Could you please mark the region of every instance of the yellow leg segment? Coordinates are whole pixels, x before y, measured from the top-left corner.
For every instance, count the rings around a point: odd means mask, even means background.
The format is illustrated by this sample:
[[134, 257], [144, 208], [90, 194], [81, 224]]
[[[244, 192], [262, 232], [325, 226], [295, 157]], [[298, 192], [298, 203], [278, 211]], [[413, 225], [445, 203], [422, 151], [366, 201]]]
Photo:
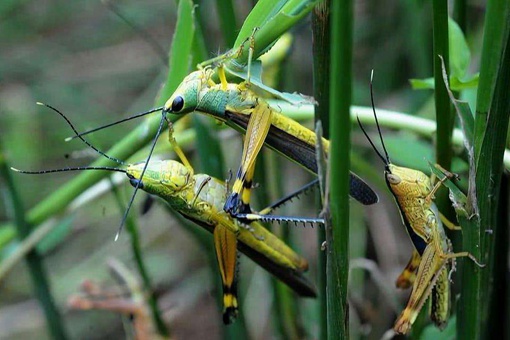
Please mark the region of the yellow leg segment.
[[237, 254], [237, 240], [236, 235], [220, 225], [217, 225], [214, 230], [214, 242], [218, 264], [222, 280], [223, 288], [223, 300], [224, 304], [223, 317], [224, 324], [230, 324], [236, 319], [238, 312], [237, 292], [235, 278], [236, 274]]

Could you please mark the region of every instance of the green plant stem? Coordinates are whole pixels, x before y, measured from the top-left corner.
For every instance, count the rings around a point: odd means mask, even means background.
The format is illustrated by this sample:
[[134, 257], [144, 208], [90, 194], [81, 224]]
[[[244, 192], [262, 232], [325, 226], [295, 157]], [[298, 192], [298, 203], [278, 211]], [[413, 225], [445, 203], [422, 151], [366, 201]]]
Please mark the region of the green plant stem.
[[[314, 97], [317, 102], [315, 106], [315, 121], [321, 120], [323, 135], [325, 138], [329, 138], [329, 104], [330, 98], [329, 93], [330, 89], [329, 85], [331, 56], [330, 58], [330, 17], [330, 0], [319, 1], [312, 12], [313, 54], [313, 79]], [[325, 230], [317, 228], [318, 270], [318, 279], [319, 301], [320, 316], [319, 339], [327, 339], [327, 312], [326, 289], [326, 256], [325, 252], [321, 250], [322, 244], [326, 241]], [[326, 183], [321, 184], [324, 188]], [[316, 199], [320, 202], [321, 198]]]
[[[25, 255], [30, 275], [33, 283], [35, 294], [43, 310], [50, 333], [54, 339], [66, 339], [67, 337], [65, 328], [61, 317], [52, 295], [48, 278], [44, 266], [42, 257], [38, 254], [37, 250], [33, 249]], [[31, 228], [25, 217], [24, 207], [12, 177], [12, 173], [7, 164], [3, 151], [3, 148], [0, 142], [0, 174], [4, 179], [11, 202], [14, 213], [14, 218], [20, 240], [29, 236], [31, 232]]]
[[[503, 168], [503, 153], [505, 149], [510, 112], [510, 98], [508, 94], [508, 84], [510, 84], [510, 26], [507, 21], [505, 29], [505, 40], [502, 46], [502, 55], [495, 84], [487, 121], [485, 134], [480, 150], [479, 159], [477, 159], [476, 186], [480, 220], [479, 229], [466, 234], [464, 238], [469, 243], [467, 249], [471, 251], [475, 245], [479, 250], [474, 254], [481, 257], [488, 266], [482, 272], [472, 264], [465, 265], [464, 272], [470, 274], [468, 279], [470, 282], [468, 286], [472, 291], [464, 287], [469, 295], [468, 298], [475, 298], [467, 304], [468, 308], [462, 316], [467, 317], [462, 321], [474, 323], [470, 328], [474, 335], [480, 338], [486, 335], [487, 330], [485, 326], [488, 321], [489, 303], [494, 284], [491, 273], [501, 268], [494, 268], [494, 240], [499, 237], [498, 230], [507, 226], [497, 226], [498, 216], [498, 205], [500, 184]], [[461, 335], [470, 334], [463, 329]], [[499, 299], [493, 302], [498, 303]], [[491, 233], [486, 232], [491, 229]]]
[[[161, 316], [161, 313], [158, 307], [157, 300], [148, 271], [143, 260], [142, 252], [137, 224], [132, 215], [125, 220], [127, 232], [130, 234], [131, 248], [139, 274], [142, 279], [144, 292], [152, 314], [154, 322], [159, 334], [163, 336], [168, 337], [170, 333]], [[111, 187], [121, 214], [125, 212], [126, 208], [123, 202], [118, 188], [112, 183]]]
[[500, 296], [495, 301], [491, 293], [493, 280], [491, 274], [494, 265], [493, 248], [494, 239], [500, 237], [497, 233], [499, 228], [496, 224], [499, 189], [499, 185], [503, 168], [504, 151], [510, 111], [510, 106], [508, 94], [508, 85], [510, 81], [510, 48], [508, 44], [509, 30], [508, 20], [510, 8], [510, 4], [506, 1], [488, 1], [487, 8], [485, 30], [475, 120], [475, 130], [474, 135], [476, 174], [475, 182], [476, 186], [476, 196], [479, 212], [479, 219], [477, 224], [470, 228], [463, 228], [463, 238], [464, 250], [468, 251], [487, 265], [482, 271], [469, 261], [465, 261], [463, 271], [461, 293], [462, 298], [459, 302], [457, 330], [459, 338], [483, 338], [487, 330], [485, 326], [489, 315], [490, 302], [499, 303]]
[[349, 246], [349, 183], [348, 178], [350, 167], [349, 151], [350, 147], [350, 110], [352, 90], [352, 49], [353, 39], [352, 35], [353, 15], [353, 2], [349, 0], [333, 0], [331, 4], [332, 19], [331, 24], [331, 55], [330, 104], [330, 137], [331, 143], [330, 160], [330, 177], [330, 208], [332, 224], [326, 225], [327, 257], [327, 283], [328, 339], [349, 339], [348, 322], [347, 289], [349, 261], [348, 262]]

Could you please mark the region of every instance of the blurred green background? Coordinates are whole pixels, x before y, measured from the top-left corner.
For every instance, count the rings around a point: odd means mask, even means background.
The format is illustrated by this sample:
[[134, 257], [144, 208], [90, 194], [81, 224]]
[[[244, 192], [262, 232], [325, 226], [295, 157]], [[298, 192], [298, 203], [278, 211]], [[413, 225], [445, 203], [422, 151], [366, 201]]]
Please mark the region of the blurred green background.
[[[150, 108], [167, 72], [160, 53], [100, 1], [26, 1], [1, 1], [0, 11], [0, 136], [9, 165], [26, 170], [61, 168], [88, 164], [98, 156], [77, 141], [63, 142], [72, 133], [63, 120], [47, 108], [35, 105], [38, 100], [55, 106], [65, 113], [80, 131], [107, 123]], [[94, 198], [86, 204], [74, 202], [69, 211], [47, 222], [56, 226], [53, 233], [37, 246], [44, 260], [56, 302], [60, 308], [66, 328], [72, 338], [100, 339], [130, 334], [119, 316], [108, 311], [73, 311], [65, 304], [84, 280], [93, 280], [106, 290], [119, 285], [109, 274], [106, 263], [111, 257], [121, 261], [137, 276], [126, 231], [117, 242], [113, 240], [122, 215], [112, 193], [97, 186], [89, 193]], [[374, 90], [377, 106], [433, 118], [433, 103], [430, 91], [412, 91], [409, 78], [426, 78], [432, 75], [431, 5], [425, 1], [388, 1], [383, 5], [374, 0], [355, 2], [354, 104], [369, 106], [368, 82], [371, 68], [375, 70]], [[212, 253], [204, 249], [185, 225], [168, 214], [160, 203], [144, 215], [137, 215], [147, 196], [140, 192], [131, 211], [139, 223], [144, 256], [164, 318], [175, 338], [218, 338], [227, 337], [216, 302], [219, 277], [215, 267], [210, 267]], [[352, 202], [351, 226], [352, 288], [350, 294], [352, 338], [378, 339], [388, 329], [404, 304], [409, 293], [396, 291], [393, 281], [407, 262], [411, 247], [395, 206], [382, 182], [382, 165], [376, 158], [371, 166], [361, 161], [355, 170], [375, 184], [382, 203], [367, 209]], [[20, 261], [0, 283], [0, 338], [47, 338], [44, 319], [33, 294], [25, 263]], [[249, 337], [257, 339], [284, 336], [275, 329], [272, 319], [275, 308], [269, 275], [243, 257], [240, 270], [241, 310]], [[176, 20], [176, 4], [172, 1], [152, 0], [142, 1], [114, 1], [115, 6], [138, 27], [146, 31], [166, 52], [169, 48]], [[312, 95], [312, 59], [310, 17], [293, 29], [294, 44], [282, 71], [281, 90]], [[69, 172], [36, 176], [13, 174], [27, 210], [77, 174]], [[417, 140], [409, 134], [392, 135], [390, 131], [385, 134], [394, 163], [415, 166], [416, 150], [432, 159], [430, 141]], [[220, 31], [215, 1], [199, 1], [199, 11], [210, 58], [228, 49]], [[469, 2], [467, 39], [472, 52], [473, 70], [478, 70], [483, 2]], [[310, 278], [316, 278], [316, 229], [291, 226], [295, 246], [310, 262]], [[314, 301], [300, 299], [302, 336], [316, 339], [318, 332], [318, 307]], [[140, 122], [132, 121], [90, 136], [89, 141], [105, 151]], [[284, 192], [290, 192], [309, 178], [301, 168], [268, 154], [269, 162], [282, 162]], [[242, 140], [235, 132], [222, 132], [226, 169], [236, 169]], [[359, 158], [374, 157], [363, 136], [356, 128], [353, 132], [353, 153]], [[251, 1], [235, 1], [236, 33], [252, 6]], [[312, 194], [288, 206], [286, 213], [297, 215], [315, 199]], [[12, 213], [4, 194], [0, 204], [0, 223], [11, 221]], [[6, 258], [14, 252], [18, 243], [13, 242], [0, 249], [0, 258]], [[126, 203], [133, 190], [124, 181], [119, 190]], [[403, 140], [410, 144], [407, 153], [399, 153]], [[166, 157], [163, 146], [158, 152], [159, 157]], [[131, 161], [144, 159], [144, 152]], [[317, 212], [307, 208], [310, 216]]]

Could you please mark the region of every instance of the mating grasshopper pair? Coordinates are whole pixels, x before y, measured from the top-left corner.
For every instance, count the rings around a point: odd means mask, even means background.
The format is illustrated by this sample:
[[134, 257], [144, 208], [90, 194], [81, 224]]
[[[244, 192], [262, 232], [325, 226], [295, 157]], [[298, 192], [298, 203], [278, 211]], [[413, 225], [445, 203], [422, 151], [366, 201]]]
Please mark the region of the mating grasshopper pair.
[[[249, 198], [256, 158], [264, 143], [272, 149], [313, 173], [317, 174], [317, 165], [315, 153], [315, 147], [317, 139], [315, 132], [305, 127], [280, 113], [261, 97], [249, 88], [254, 84], [243, 82], [239, 84], [227, 82], [223, 67], [219, 67], [218, 72], [221, 83], [217, 84], [212, 79], [215, 70], [207, 68], [192, 72], [182, 82], [163, 107], [157, 108], [132, 116], [133, 118], [138, 117], [158, 111], [162, 111], [163, 119], [172, 114], [181, 115], [193, 112], [205, 114], [225, 123], [236, 130], [246, 134], [241, 164], [233, 187], [233, 191], [227, 201], [225, 209], [235, 217], [240, 213], [249, 211]], [[350, 180], [350, 195], [362, 204], [369, 205], [376, 203], [378, 198], [374, 191], [359, 177], [351, 171]], [[79, 134], [82, 136], [117, 123], [117, 122]], [[329, 141], [323, 138], [322, 142], [327, 155], [329, 152]]]
[[[236, 289], [237, 253], [238, 248], [253, 260], [285, 283], [299, 295], [305, 297], [316, 297], [316, 288], [303, 274], [308, 270], [308, 261], [293, 251], [290, 247], [255, 220], [269, 220], [281, 218], [267, 214], [284, 203], [285, 199], [265, 209], [263, 215], [252, 214], [248, 225], [233, 218], [222, 210], [226, 195], [226, 186], [224, 182], [204, 174], [196, 174], [173, 136], [173, 129], [169, 128], [169, 141], [182, 163], [173, 160], [146, 162], [127, 165], [125, 169], [108, 167], [83, 167], [36, 171], [24, 171], [12, 168], [18, 172], [28, 174], [38, 174], [71, 171], [96, 170], [121, 172], [127, 175], [132, 185], [161, 198], [180, 214], [214, 234], [214, 243], [223, 286], [224, 314], [223, 319], [226, 324], [233, 322], [237, 315], [238, 306]], [[280, 217], [284, 220], [306, 223], [321, 223], [321, 219], [292, 218]], [[98, 153], [123, 165], [124, 163], [100, 151], [80, 136], [79, 138]], [[63, 117], [77, 135], [77, 131], [65, 115], [53, 107], [46, 105]], [[288, 196], [288, 200], [303, 191], [299, 190]]]
[[434, 174], [430, 178], [422, 172], [413, 169], [397, 166], [391, 163], [382, 136], [375, 109], [371, 79], [370, 88], [371, 100], [374, 116], [380, 139], [384, 152], [384, 157], [371, 140], [358, 118], [358, 123], [369, 142], [385, 166], [385, 179], [388, 187], [395, 199], [405, 226], [414, 248], [410, 260], [396, 282], [397, 287], [404, 289], [412, 286], [412, 291], [408, 303], [394, 325], [394, 330], [398, 333], [405, 334], [409, 332], [421, 309], [430, 295], [431, 299], [430, 318], [441, 330], [446, 326], [449, 315], [451, 294], [450, 285], [450, 273], [455, 267], [455, 259], [459, 257], [467, 257], [480, 267], [484, 267], [468, 252], [453, 253], [451, 241], [446, 236], [442, 223], [452, 230], [461, 230], [461, 228], [448, 221], [444, 215], [439, 212], [433, 200], [436, 192], [445, 180], [457, 179], [457, 175], [449, 172], [439, 166], [435, 165], [445, 176], [438, 179]]

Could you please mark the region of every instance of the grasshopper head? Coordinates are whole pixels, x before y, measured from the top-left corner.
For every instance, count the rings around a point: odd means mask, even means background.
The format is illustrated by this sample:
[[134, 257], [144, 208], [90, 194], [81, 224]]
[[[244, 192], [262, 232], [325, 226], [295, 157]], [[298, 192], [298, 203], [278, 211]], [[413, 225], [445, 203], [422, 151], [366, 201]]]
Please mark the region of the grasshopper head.
[[386, 165], [385, 174], [386, 182], [391, 192], [398, 197], [405, 195], [408, 197], [424, 197], [430, 192], [431, 188], [430, 180], [427, 175], [420, 171], [404, 167], [400, 167], [390, 163]]
[[359, 117], [357, 117], [358, 124], [372, 147], [378, 156], [383, 162], [385, 166], [385, 176], [386, 182], [391, 192], [398, 198], [418, 198], [427, 196], [431, 189], [431, 184], [429, 178], [423, 172], [408, 168], [395, 166], [391, 162], [385, 146], [375, 108], [372, 85], [373, 77], [373, 73], [372, 71], [370, 85], [370, 95], [373, 113], [383, 151], [384, 152], [380, 152], [368, 135], [360, 121]]
[[200, 70], [193, 72], [186, 76], [174, 93], [167, 101], [164, 106], [163, 113], [184, 114], [194, 111], [197, 107], [199, 94], [202, 88], [206, 85], [210, 75], [210, 71], [206, 69], [207, 70]]
[[149, 193], [163, 197], [168, 197], [183, 189], [189, 182], [191, 176], [193, 175], [189, 169], [179, 162], [172, 160], [163, 160], [159, 161], [154, 161], [149, 163], [146, 169], [142, 181], [140, 178], [146, 163], [142, 162], [131, 165], [127, 168], [126, 173], [130, 180], [130, 184], [136, 188], [137, 184], [139, 188]]

